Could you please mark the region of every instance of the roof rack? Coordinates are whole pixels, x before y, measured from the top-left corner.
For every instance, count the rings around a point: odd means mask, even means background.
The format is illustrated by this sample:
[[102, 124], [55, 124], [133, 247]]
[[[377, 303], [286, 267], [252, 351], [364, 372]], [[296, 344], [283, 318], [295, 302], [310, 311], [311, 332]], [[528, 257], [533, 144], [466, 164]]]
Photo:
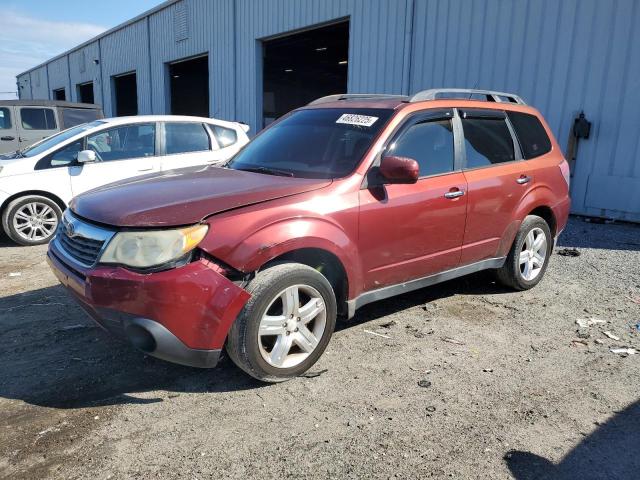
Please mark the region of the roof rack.
[[349, 100], [354, 100], [377, 99], [383, 100], [386, 99], [395, 99], [403, 101], [407, 101], [408, 97], [403, 95], [383, 94], [336, 94], [322, 97], [312, 101], [307, 105], [313, 105], [332, 102], [338, 101]]
[[526, 102], [520, 97], [514, 94], [496, 91], [488, 90], [453, 88], [441, 88], [437, 89], [430, 89], [421, 91], [413, 95], [409, 100], [409, 102], [414, 102], [430, 100], [435, 100], [441, 98], [452, 98], [447, 96], [447, 94], [458, 94], [469, 95], [469, 99], [473, 95], [484, 95], [487, 102], [502, 102], [526, 105]]

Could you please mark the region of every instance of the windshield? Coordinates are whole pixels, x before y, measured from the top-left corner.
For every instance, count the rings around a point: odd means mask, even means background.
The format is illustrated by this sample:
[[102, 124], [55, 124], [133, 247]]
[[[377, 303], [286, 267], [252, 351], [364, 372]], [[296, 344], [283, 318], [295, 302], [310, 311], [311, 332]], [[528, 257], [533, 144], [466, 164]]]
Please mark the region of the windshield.
[[275, 175], [281, 175], [305, 178], [318, 178], [327, 179], [344, 177], [354, 170], [382, 128], [394, 112], [390, 109], [338, 108], [340, 109], [313, 109], [296, 111], [280, 122], [270, 127], [252, 141], [226, 165], [231, 168]]
[[63, 131], [47, 138], [21, 151], [21, 156], [28, 157], [33, 157], [50, 149], [72, 137], [90, 129], [97, 127], [104, 123], [103, 121], [94, 121], [94, 122], [83, 124]]

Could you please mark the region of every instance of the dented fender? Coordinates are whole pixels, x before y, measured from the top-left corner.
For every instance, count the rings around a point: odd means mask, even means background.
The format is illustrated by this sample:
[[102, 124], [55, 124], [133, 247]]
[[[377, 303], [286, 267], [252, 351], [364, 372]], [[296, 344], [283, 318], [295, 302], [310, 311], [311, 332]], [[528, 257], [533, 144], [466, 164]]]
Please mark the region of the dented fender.
[[228, 264], [245, 272], [257, 271], [264, 264], [284, 254], [301, 249], [312, 248], [323, 250], [333, 254], [341, 263], [346, 273], [351, 296], [351, 290], [361, 283], [361, 270], [357, 253], [357, 247], [345, 232], [327, 220], [316, 218], [296, 218], [286, 220], [269, 225], [255, 232], [236, 246], [224, 260]]

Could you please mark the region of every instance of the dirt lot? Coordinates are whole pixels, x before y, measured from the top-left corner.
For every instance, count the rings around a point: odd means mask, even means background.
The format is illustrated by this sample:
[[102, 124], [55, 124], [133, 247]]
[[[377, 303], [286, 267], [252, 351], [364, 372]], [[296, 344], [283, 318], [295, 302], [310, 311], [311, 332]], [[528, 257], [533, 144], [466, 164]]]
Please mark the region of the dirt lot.
[[[555, 250], [576, 246], [583, 255], [576, 257], [554, 255], [545, 280], [534, 290], [518, 294], [498, 288], [484, 273], [367, 306], [350, 323], [341, 325], [312, 374], [280, 385], [264, 386], [245, 376], [227, 360], [214, 370], [196, 370], [172, 365], [141, 355], [99, 331], [57, 284], [44, 261], [45, 247], [21, 248], [0, 239], [0, 478], [23, 478], [403, 478], [632, 479], [640, 476], [640, 355], [625, 356], [609, 352], [612, 346], [640, 347], [640, 226], [590, 224], [574, 217]], [[581, 318], [606, 320], [580, 330], [575, 321]], [[620, 339], [607, 338], [605, 330]]]

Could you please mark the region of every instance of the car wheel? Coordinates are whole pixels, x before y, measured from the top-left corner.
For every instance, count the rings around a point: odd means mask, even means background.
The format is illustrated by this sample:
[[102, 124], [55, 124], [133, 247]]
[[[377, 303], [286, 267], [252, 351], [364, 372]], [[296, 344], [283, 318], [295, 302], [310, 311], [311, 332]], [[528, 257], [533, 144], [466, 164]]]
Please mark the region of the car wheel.
[[548, 225], [545, 220], [538, 216], [528, 215], [522, 223], [503, 267], [497, 270], [497, 276], [499, 281], [506, 286], [519, 290], [530, 289], [539, 283], [544, 276], [553, 247], [553, 239]]
[[316, 270], [303, 264], [286, 263], [275, 265], [258, 273], [246, 288], [251, 297], [232, 326], [227, 339], [227, 352], [236, 365], [255, 378], [267, 382], [280, 382], [299, 375], [309, 369], [323, 353], [335, 328], [337, 309], [334, 291], [326, 278]]
[[30, 195], [13, 200], [5, 209], [2, 218], [3, 228], [10, 239], [21, 245], [30, 246], [48, 243], [55, 234], [62, 215], [60, 207], [52, 200], [46, 197]]

